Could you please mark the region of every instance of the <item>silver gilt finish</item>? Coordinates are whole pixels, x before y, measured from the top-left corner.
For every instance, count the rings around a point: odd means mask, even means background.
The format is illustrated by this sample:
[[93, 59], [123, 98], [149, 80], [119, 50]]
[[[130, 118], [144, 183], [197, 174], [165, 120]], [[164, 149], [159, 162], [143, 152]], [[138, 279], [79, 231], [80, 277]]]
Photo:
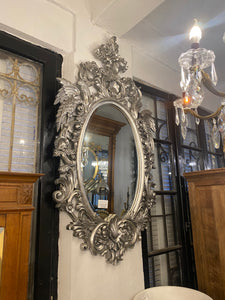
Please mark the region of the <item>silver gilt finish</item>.
[[[141, 93], [131, 78], [125, 77], [120, 77], [119, 73], [124, 73], [127, 69], [127, 63], [118, 53], [118, 45], [114, 36], [101, 46], [93, 53], [103, 64], [100, 68], [95, 61], [81, 63], [79, 67], [78, 79], [76, 83], [72, 83], [62, 78], [58, 79], [62, 85], [56, 97], [55, 103], [58, 107], [56, 124], [58, 134], [55, 140], [54, 156], [60, 157], [59, 177], [56, 181], [57, 189], [53, 195], [59, 209], [67, 213], [72, 221], [67, 225], [67, 229], [72, 230], [74, 236], [82, 239], [81, 250], [89, 249], [93, 255], [99, 254], [105, 257], [106, 261], [116, 265], [122, 258], [126, 249], [132, 248], [140, 237], [140, 233], [146, 226], [149, 219], [149, 212], [155, 200], [154, 186], [151, 173], [154, 161], [153, 149], [154, 145], [153, 139], [154, 125], [150, 111], [141, 110]], [[131, 125], [137, 150], [138, 166], [138, 174], [136, 191], [132, 206], [128, 212], [121, 218], [114, 214], [110, 214], [107, 218], [103, 219], [92, 210], [87, 199], [84, 187], [81, 168], [81, 157], [83, 140], [88, 123], [94, 111], [103, 104], [111, 104], [118, 108], [125, 116]]]

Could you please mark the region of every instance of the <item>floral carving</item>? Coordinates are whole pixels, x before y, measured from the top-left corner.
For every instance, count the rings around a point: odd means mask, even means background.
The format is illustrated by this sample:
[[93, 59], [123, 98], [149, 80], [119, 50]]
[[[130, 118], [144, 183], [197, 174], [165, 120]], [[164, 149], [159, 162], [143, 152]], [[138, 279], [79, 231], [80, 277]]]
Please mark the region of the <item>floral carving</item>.
[[[77, 82], [73, 83], [61, 78], [58, 79], [62, 85], [56, 97], [55, 103], [58, 107], [56, 124], [58, 134], [55, 140], [55, 145], [54, 156], [60, 157], [59, 173], [59, 177], [56, 181], [57, 189], [53, 195], [59, 209], [66, 212], [71, 217], [71, 222], [67, 225], [67, 229], [72, 230], [74, 236], [82, 239], [81, 250], [89, 249], [93, 255], [103, 255], [109, 263], [116, 264], [121, 261], [126, 249], [133, 247], [135, 243], [140, 237], [140, 231], [145, 228], [149, 219], [149, 211], [154, 202], [155, 196], [153, 189], [154, 185], [152, 181], [151, 169], [154, 163], [153, 150], [154, 144], [153, 139], [154, 125], [150, 112], [145, 110], [141, 112], [141, 93], [131, 78], [124, 77], [120, 77], [120, 73], [124, 73], [127, 69], [127, 62], [119, 56], [119, 48], [114, 36], [107, 43], [102, 45], [95, 51], [95, 56], [101, 61], [102, 65], [100, 68], [95, 61], [89, 62], [81, 63], [79, 67], [78, 78]], [[143, 154], [144, 166], [143, 170], [138, 171], [144, 173], [144, 184], [140, 190], [139, 195], [138, 202], [133, 209], [131, 208], [125, 216], [121, 218], [115, 215], [111, 215], [103, 220], [93, 211], [89, 205], [82, 187], [83, 183], [79, 179], [78, 173], [81, 163], [81, 158], [76, 155], [81, 142], [81, 134], [85, 121], [92, 110], [98, 105], [104, 104], [104, 101], [108, 102], [117, 103], [126, 111], [135, 125], [135, 129], [140, 141], [140, 147], [139, 151]]]
[[19, 199], [19, 203], [22, 204], [31, 204], [32, 202], [33, 186], [28, 184], [23, 184], [21, 187], [20, 195]]

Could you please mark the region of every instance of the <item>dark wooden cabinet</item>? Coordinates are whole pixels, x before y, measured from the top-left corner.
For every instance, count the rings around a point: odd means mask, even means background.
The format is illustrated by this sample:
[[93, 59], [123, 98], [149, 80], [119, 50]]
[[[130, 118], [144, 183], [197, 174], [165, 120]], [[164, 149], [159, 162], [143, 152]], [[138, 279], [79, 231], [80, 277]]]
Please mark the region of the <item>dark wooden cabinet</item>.
[[207, 294], [215, 300], [225, 300], [225, 168], [188, 173], [184, 174], [184, 175], [188, 182], [189, 196], [193, 238], [195, 258], [198, 286], [199, 290]]
[[43, 174], [4, 172], [0, 172], [0, 227], [4, 227], [3, 255], [1, 271], [0, 294], [0, 300], [23, 300], [27, 299], [28, 270], [29, 262], [30, 236], [32, 212], [34, 208], [32, 205], [33, 187], [34, 182]]

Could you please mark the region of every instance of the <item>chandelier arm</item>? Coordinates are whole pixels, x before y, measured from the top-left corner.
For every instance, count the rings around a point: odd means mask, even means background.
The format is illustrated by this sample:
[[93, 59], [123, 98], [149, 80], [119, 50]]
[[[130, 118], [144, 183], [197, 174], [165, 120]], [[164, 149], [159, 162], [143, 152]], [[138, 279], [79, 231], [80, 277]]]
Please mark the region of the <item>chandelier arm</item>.
[[222, 105], [216, 110], [217, 111], [209, 115], [203, 116], [200, 115], [195, 111], [191, 109], [186, 108], [185, 110], [184, 108], [184, 112], [185, 114], [189, 113], [196, 117], [197, 118], [204, 120], [210, 119], [215, 117], [219, 115], [221, 111], [224, 106], [225, 105]]
[[225, 92], [218, 91], [215, 87], [211, 80], [209, 75], [205, 72], [202, 70], [201, 69], [202, 77], [202, 82], [205, 87], [216, 96], [225, 97]]

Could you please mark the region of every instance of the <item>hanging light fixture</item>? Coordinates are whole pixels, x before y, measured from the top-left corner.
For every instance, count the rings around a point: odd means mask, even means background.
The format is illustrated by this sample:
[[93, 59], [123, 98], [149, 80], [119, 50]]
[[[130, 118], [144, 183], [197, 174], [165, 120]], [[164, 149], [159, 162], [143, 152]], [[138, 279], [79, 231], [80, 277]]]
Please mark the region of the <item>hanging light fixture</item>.
[[[217, 76], [214, 64], [215, 59], [215, 55], [213, 51], [201, 48], [199, 43], [202, 36], [201, 30], [198, 24], [197, 20], [195, 20], [195, 24], [190, 31], [189, 38], [192, 43], [191, 48], [186, 52], [181, 54], [178, 61], [181, 68], [181, 77], [180, 86], [182, 90], [182, 98], [174, 101], [174, 103], [176, 114], [176, 124], [181, 126], [181, 132], [184, 139], [186, 138], [188, 124], [187, 113], [191, 113], [195, 118], [197, 124], [199, 125], [200, 119], [213, 119], [213, 128], [212, 132], [214, 145], [217, 150], [220, 146], [220, 135], [222, 136], [224, 151], [225, 153], [225, 99], [222, 99], [221, 105], [216, 112], [206, 116], [199, 115], [197, 109], [201, 104], [203, 100], [203, 85], [212, 93], [217, 96], [224, 97], [225, 98], [225, 93], [221, 92], [216, 89], [217, 80]], [[204, 69], [211, 67], [211, 74], [206, 73]]]

